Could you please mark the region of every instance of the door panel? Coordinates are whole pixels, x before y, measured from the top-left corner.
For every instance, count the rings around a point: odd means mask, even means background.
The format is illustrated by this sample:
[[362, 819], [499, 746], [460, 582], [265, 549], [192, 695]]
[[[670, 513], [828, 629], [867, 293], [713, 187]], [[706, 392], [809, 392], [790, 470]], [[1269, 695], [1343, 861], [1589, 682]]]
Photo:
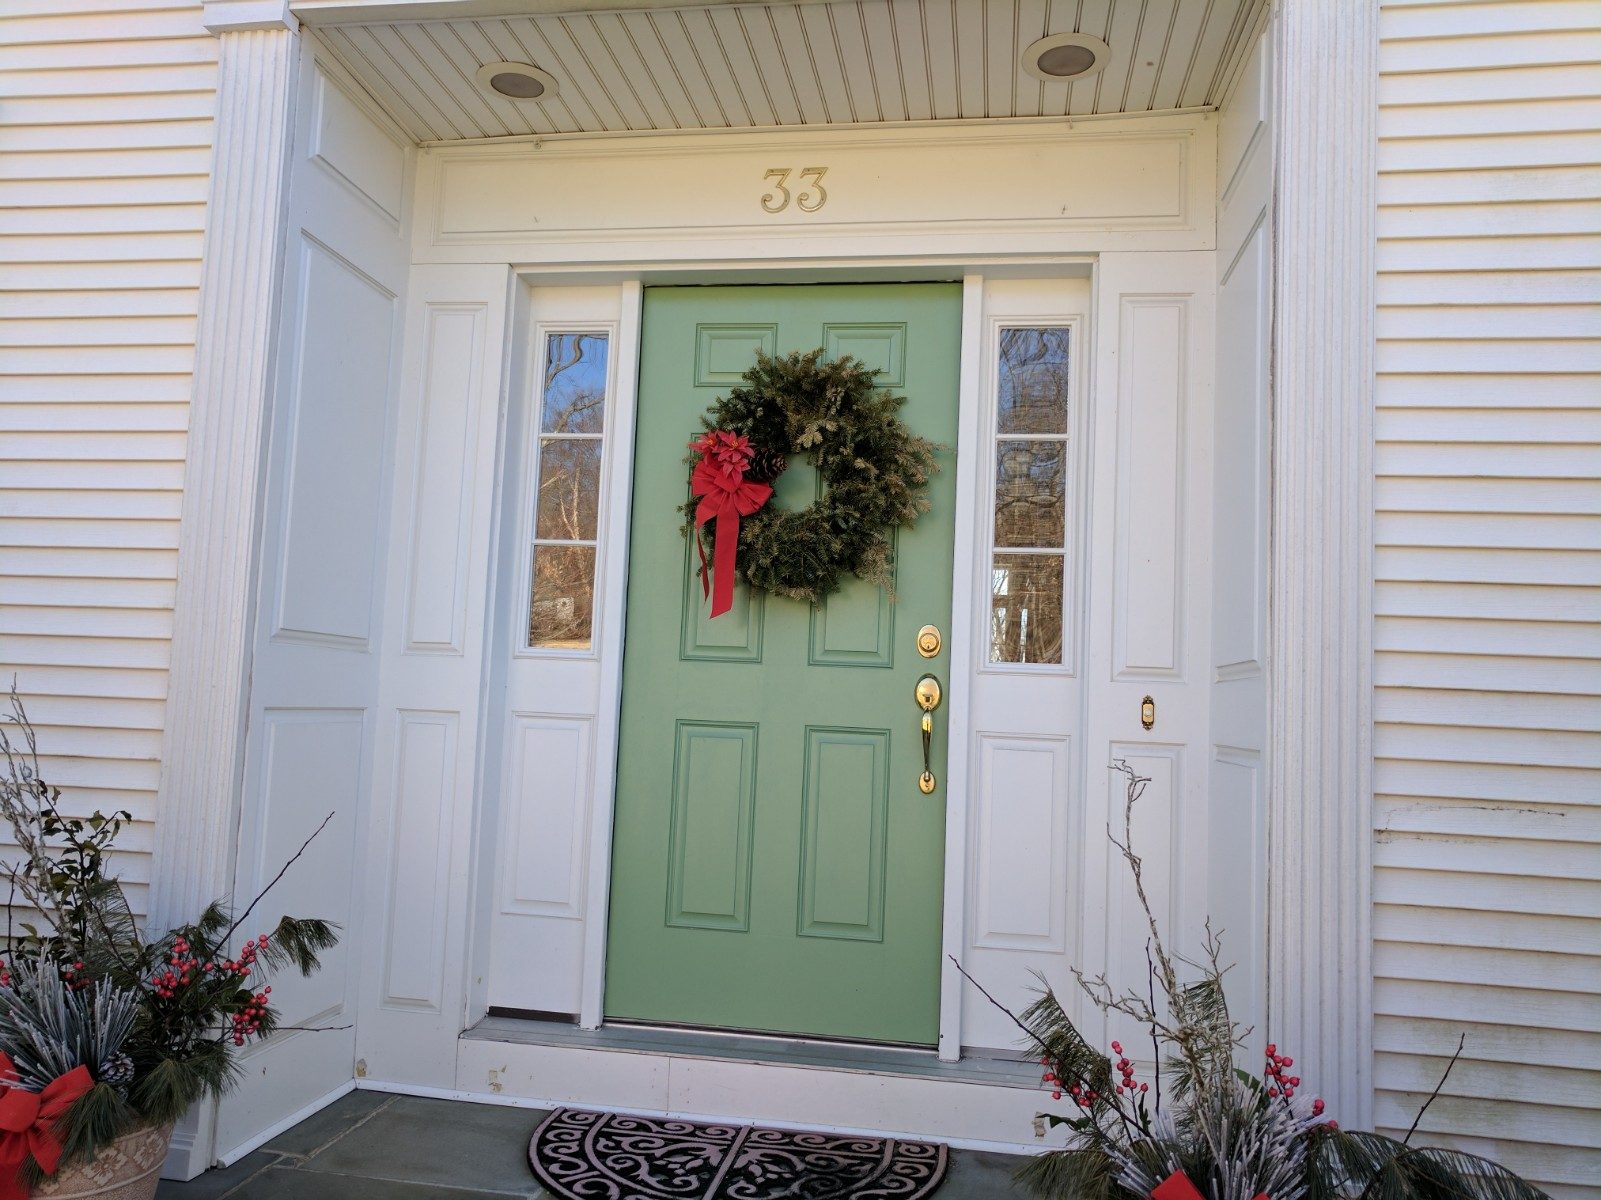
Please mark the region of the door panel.
[[[913, 644], [921, 624], [949, 630], [960, 307], [959, 285], [915, 285], [649, 289], [645, 300], [606, 991], [607, 1017], [921, 1044], [936, 1042], [942, 899], [945, 715], [936, 711], [932, 769], [942, 782], [930, 797], [916, 786], [924, 764], [913, 685], [926, 670], [949, 682], [946, 654], [924, 661]], [[816, 607], [737, 588], [733, 611], [710, 619], [679, 509], [687, 494], [687, 446], [706, 407], [752, 363], [755, 348], [786, 352], [821, 347], [858, 356], [908, 399], [901, 416], [913, 430], [942, 444], [927, 515], [897, 536], [896, 600], [856, 579]], [[816, 499], [819, 479], [810, 464], [796, 459], [779, 479], [773, 503], [796, 508]]]

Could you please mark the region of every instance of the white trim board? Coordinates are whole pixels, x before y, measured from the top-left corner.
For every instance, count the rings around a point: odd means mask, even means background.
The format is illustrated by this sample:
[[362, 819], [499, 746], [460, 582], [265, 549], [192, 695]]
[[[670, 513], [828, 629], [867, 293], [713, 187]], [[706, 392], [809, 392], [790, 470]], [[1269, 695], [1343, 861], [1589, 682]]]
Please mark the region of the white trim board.
[[[702, 269], [717, 264], [874, 257], [905, 263], [1129, 250], [1210, 249], [1214, 243], [1215, 116], [1203, 114], [1106, 120], [1081, 129], [1067, 119], [836, 128], [620, 135], [561, 135], [528, 142], [433, 146], [420, 152], [413, 250], [415, 261], [562, 264], [691, 263]], [[775, 184], [770, 172], [816, 162], [827, 196], [816, 208], [792, 203], [773, 213], [762, 206]], [[948, 164], [959, 156], [965, 169], [952, 176]]]
[[[1033, 1154], [1063, 1140], [1060, 1133], [1031, 1143], [1017, 1139], [1016, 1132], [1028, 1130], [1047, 1093], [1033, 1088], [862, 1071], [835, 1071], [806, 1066], [462, 1038], [459, 1042], [455, 1088], [421, 1093], [546, 1109], [566, 1105], [610, 1111], [770, 1125], [782, 1128], [936, 1139], [951, 1146]], [[391, 1085], [362, 1080], [357, 1086], [391, 1090]]]

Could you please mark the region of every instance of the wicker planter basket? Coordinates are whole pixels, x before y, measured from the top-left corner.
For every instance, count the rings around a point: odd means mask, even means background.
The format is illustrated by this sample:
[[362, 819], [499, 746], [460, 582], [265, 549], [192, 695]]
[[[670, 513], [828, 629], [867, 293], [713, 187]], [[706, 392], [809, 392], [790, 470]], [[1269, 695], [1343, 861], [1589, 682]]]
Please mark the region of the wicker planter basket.
[[169, 1124], [137, 1130], [122, 1137], [100, 1151], [92, 1162], [71, 1164], [63, 1167], [33, 1190], [32, 1196], [69, 1200], [153, 1200], [174, 1127]]

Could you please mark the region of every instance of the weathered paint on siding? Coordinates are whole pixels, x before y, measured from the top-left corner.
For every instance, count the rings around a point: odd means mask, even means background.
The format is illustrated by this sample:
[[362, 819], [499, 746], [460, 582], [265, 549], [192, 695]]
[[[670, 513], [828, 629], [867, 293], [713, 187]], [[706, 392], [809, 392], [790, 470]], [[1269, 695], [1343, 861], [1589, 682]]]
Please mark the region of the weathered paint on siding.
[[75, 810], [129, 808], [137, 823], [124, 833], [122, 871], [136, 905], [143, 908], [159, 763], [202, 234], [215, 100], [215, 41], [200, 25], [200, 4], [145, 0], [12, 0], [0, 15], [0, 673], [16, 675], [40, 732], [48, 776], [66, 790]]
[[1467, 1049], [1422, 1127], [1502, 1160], [1560, 1195], [1586, 1195], [1601, 1177], [1601, 640], [1601, 205], [1601, 30], [1588, 0], [1494, 0], [1488, 3], [1386, 3], [1382, 9], [1379, 172], [1374, 921], [1376, 1105], [1380, 1125], [1403, 1133], [1464, 1031]]

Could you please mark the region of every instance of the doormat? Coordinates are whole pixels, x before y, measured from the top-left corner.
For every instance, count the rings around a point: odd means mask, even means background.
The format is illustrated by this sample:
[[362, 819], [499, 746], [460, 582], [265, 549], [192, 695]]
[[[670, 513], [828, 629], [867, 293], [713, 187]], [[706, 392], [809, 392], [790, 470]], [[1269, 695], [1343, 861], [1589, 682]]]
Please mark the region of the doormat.
[[542, 1185], [561, 1200], [835, 1200], [918, 1199], [929, 1196], [943, 1179], [947, 1165], [947, 1147], [932, 1143], [610, 1114], [563, 1108], [552, 1113], [535, 1131], [529, 1150], [532, 1169]]

